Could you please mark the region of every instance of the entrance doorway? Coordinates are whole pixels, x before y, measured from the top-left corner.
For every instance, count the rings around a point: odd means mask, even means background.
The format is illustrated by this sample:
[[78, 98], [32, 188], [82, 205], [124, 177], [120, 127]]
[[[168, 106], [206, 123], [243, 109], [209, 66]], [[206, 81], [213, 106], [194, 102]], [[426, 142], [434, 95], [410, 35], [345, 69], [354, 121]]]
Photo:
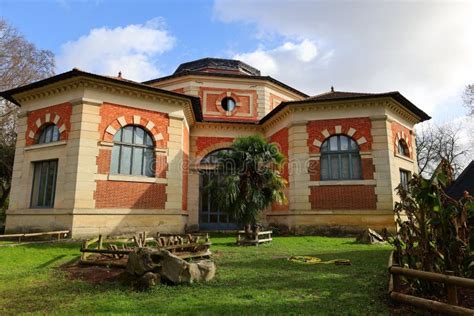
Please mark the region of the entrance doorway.
[[199, 195], [200, 199], [199, 208], [199, 224], [200, 230], [232, 230], [237, 229], [237, 225], [232, 220], [228, 214], [217, 207], [214, 195], [205, 188], [212, 182], [210, 181], [219, 181], [219, 178], [223, 176], [223, 172], [216, 169], [216, 168], [219, 163], [218, 154], [222, 151], [227, 151], [230, 149], [222, 149], [210, 153], [201, 160], [200, 178], [199, 185]]

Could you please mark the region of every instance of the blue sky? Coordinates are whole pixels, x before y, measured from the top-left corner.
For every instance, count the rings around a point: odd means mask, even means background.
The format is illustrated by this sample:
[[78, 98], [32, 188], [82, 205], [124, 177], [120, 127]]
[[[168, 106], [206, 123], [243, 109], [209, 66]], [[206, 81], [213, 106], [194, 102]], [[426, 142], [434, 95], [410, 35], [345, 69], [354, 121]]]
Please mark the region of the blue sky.
[[431, 2], [309, 1], [229, 0], [199, 1], [112, 1], [103, 0], [89, 1], [48, 1], [0, 0], [0, 16], [6, 19], [39, 48], [52, 50], [56, 56], [58, 73], [76, 66], [85, 70], [107, 75], [116, 75], [119, 70], [129, 79], [144, 80], [171, 74], [180, 63], [207, 56], [240, 59], [260, 69], [263, 74], [270, 75], [309, 94], [325, 93], [332, 84], [336, 90], [378, 92], [398, 90], [440, 122], [455, 122], [466, 120], [461, 95], [464, 85], [474, 82], [473, 2]]

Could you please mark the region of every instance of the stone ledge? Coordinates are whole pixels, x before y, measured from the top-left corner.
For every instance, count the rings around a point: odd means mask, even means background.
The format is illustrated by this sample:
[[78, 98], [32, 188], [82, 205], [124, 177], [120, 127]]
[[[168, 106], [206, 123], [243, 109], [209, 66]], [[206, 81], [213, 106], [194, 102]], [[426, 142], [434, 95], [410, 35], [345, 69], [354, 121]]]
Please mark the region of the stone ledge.
[[371, 185], [375, 186], [376, 184], [376, 180], [328, 180], [324, 181], [311, 181], [309, 182], [309, 186], [345, 186], [364, 185]]
[[54, 147], [66, 145], [68, 143], [64, 140], [60, 141], [59, 141], [43, 144], [37, 144], [29, 146], [24, 148], [24, 151], [35, 150], [41, 149]]
[[301, 210], [295, 211], [287, 211], [283, 212], [277, 211], [270, 213], [264, 214], [267, 216], [304, 216], [325, 215], [376, 215], [374, 216], [381, 215], [394, 215], [393, 210], [311, 210], [307, 211]]
[[130, 182], [151, 183], [156, 183], [165, 184], [168, 182], [167, 179], [163, 178], [149, 177], [141, 176], [137, 176], [119, 175], [109, 174], [106, 179], [108, 181], [117, 181]]

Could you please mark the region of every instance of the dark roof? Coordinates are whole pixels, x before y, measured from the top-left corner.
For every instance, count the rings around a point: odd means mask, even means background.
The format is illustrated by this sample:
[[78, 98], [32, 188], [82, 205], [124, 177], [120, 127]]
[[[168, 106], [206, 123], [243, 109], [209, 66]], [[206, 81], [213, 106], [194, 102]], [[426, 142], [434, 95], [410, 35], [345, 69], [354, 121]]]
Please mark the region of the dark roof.
[[33, 89], [38, 88], [75, 77], [84, 77], [101, 80], [134, 88], [138, 88], [152, 92], [155, 92], [175, 97], [187, 99], [191, 101], [193, 110], [196, 120], [201, 121], [202, 119], [202, 113], [200, 103], [200, 99], [197, 97], [187, 95], [155, 87], [137, 82], [116, 77], [103, 76], [87, 72], [75, 68], [70, 71], [59, 74], [27, 85], [22, 86], [9, 90], [0, 92], [0, 96], [13, 103], [19, 106], [22, 106], [14, 99], [14, 95]]
[[463, 195], [464, 191], [468, 191], [470, 195], [474, 195], [474, 159], [463, 171], [457, 179], [446, 189], [446, 193], [450, 196], [455, 199], [460, 199]]
[[281, 103], [276, 107], [262, 119], [262, 123], [269, 119], [288, 105], [301, 105], [319, 103], [331, 101], [343, 101], [365, 99], [371, 99], [385, 97], [389, 97], [395, 100], [408, 110], [420, 118], [421, 121], [429, 120], [431, 117], [412, 103], [397, 91], [382, 93], [364, 93], [350, 92], [334, 91], [332, 88], [330, 92], [329, 92], [299, 100], [293, 101], [286, 101]]
[[272, 82], [272, 83], [284, 88], [303, 97], [308, 97], [308, 95], [273, 78], [269, 76], [265, 76], [247, 75], [235, 73], [220, 73], [216, 72], [194, 71], [186, 70], [179, 73], [168, 76], [155, 79], [143, 82], [143, 84], [151, 85], [155, 83], [164, 81], [175, 78], [180, 77], [191, 75], [203, 76], [214, 77], [231, 78], [244, 79], [249, 79]]
[[187, 71], [193, 71], [216, 72], [225, 72], [223, 73], [233, 72], [242, 74], [247, 75], [260, 76], [261, 72], [257, 69], [245, 63], [238, 60], [227, 59], [213, 58], [204, 58], [180, 64], [174, 73], [174, 75]]

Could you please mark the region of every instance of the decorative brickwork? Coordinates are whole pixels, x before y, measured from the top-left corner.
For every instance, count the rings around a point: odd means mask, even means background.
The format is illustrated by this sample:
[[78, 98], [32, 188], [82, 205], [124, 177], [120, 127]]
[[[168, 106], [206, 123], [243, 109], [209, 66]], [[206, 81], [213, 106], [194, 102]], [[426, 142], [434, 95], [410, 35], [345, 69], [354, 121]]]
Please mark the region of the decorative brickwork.
[[167, 114], [158, 112], [134, 108], [122, 105], [118, 105], [105, 103], [100, 108], [101, 122], [99, 125], [99, 132], [101, 136], [101, 140], [108, 141], [112, 141], [115, 134], [119, 129], [126, 125], [132, 124], [141, 126], [151, 134], [157, 148], [166, 148], [168, 137], [168, 133], [167, 131], [169, 118]]
[[286, 101], [285, 99], [276, 95], [272, 94], [270, 94], [269, 105], [270, 103], [270, 110], [274, 109], [277, 105], [278, 106], [281, 102]]
[[201, 158], [206, 154], [214, 150], [222, 147], [218, 146], [218, 145], [222, 144], [229, 145], [233, 142], [234, 138], [226, 137], [197, 137], [196, 142], [197, 151], [196, 152], [196, 157], [200, 157]]
[[397, 150], [398, 144], [401, 139], [403, 139], [407, 145], [409, 153], [408, 157], [412, 159], [413, 159], [413, 153], [414, 151], [412, 141], [411, 142], [412, 136], [412, 131], [404, 126], [400, 124], [397, 122], [392, 122], [391, 125], [393, 146], [394, 150], [394, 154], [395, 153], [399, 152]]
[[311, 187], [311, 194], [310, 196], [311, 208], [317, 210], [359, 210], [376, 209], [376, 203], [375, 186], [354, 185], [352, 186], [317, 186]]
[[328, 120], [309, 121], [307, 126], [308, 134], [308, 145], [310, 149], [310, 153], [320, 153], [320, 147], [324, 140], [332, 135], [339, 134], [343, 134], [352, 137], [359, 145], [360, 151], [370, 151], [372, 146], [371, 125], [371, 120], [367, 117], [361, 118], [334, 119]]
[[[247, 90], [223, 88], [200, 87], [199, 93], [203, 106], [203, 113], [205, 118], [223, 118], [230, 121], [235, 120], [245, 120], [254, 121], [258, 120], [257, 114], [257, 101], [258, 99], [256, 90]], [[236, 107], [229, 113], [224, 110], [221, 106], [221, 101], [226, 97], [232, 97], [236, 102]]]
[[100, 180], [95, 182], [97, 183], [97, 189], [94, 195], [97, 208], [119, 208], [142, 209], [164, 209], [166, 199], [165, 188], [165, 184], [147, 183], [137, 183], [117, 181], [104, 181]]
[[26, 136], [26, 147], [35, 144], [39, 133], [44, 125], [51, 124], [57, 125], [60, 133], [60, 140], [67, 140], [71, 127], [70, 121], [72, 112], [72, 105], [69, 103], [64, 103], [40, 109], [28, 113]]

